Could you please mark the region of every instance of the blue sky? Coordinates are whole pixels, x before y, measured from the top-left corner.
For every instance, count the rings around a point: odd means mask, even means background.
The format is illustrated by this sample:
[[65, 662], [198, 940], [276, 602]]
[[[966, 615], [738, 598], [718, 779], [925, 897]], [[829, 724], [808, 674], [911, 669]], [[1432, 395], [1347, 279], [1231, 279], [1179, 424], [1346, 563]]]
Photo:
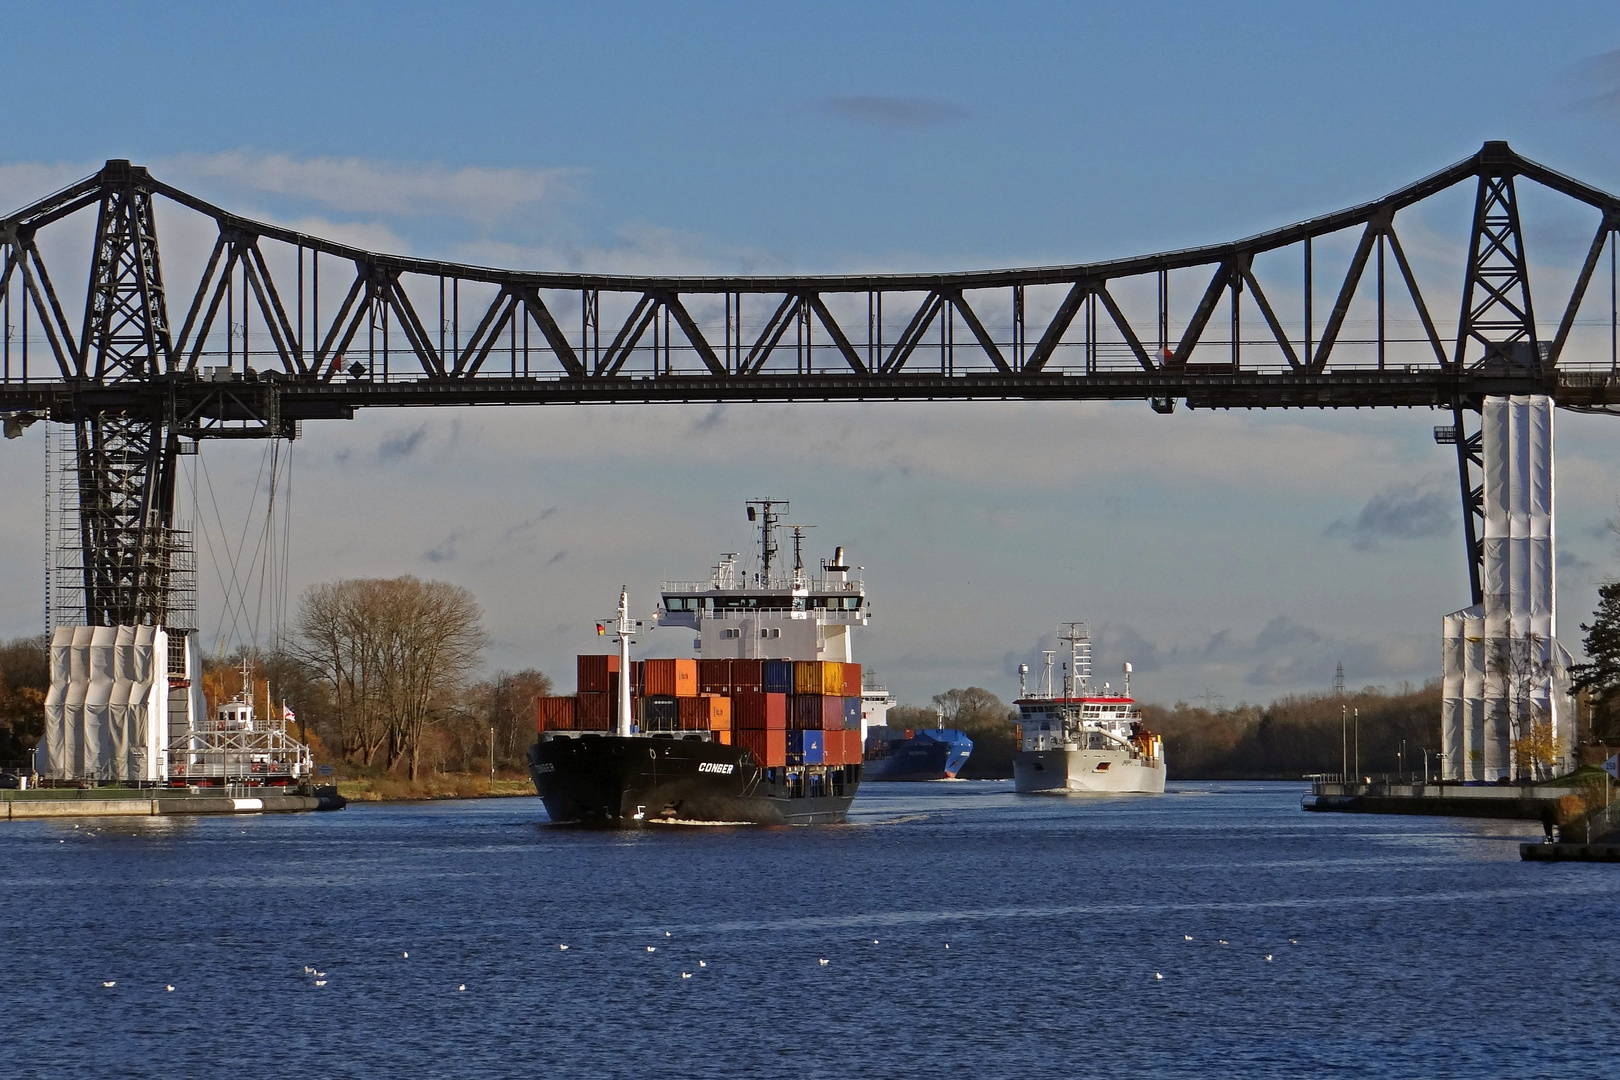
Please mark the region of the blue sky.
[[[945, 269], [1076, 261], [1229, 239], [1376, 196], [1500, 139], [1560, 170], [1620, 191], [1620, 10], [1610, 5], [1436, 4], [486, 5], [10, 5], [0, 48], [0, 86], [6, 95], [0, 201], [17, 206], [113, 157], [128, 157], [230, 208], [378, 247], [522, 267], [662, 271]], [[1427, 413], [1152, 415], [1145, 406], [895, 405], [375, 413], [349, 424], [310, 425], [295, 452], [293, 587], [341, 574], [414, 572], [469, 584], [489, 609], [493, 665], [561, 670], [622, 579], [649, 602], [658, 578], [701, 574], [717, 552], [743, 542], [742, 499], [774, 492], [867, 566], [878, 614], [861, 651], [908, 700], [974, 682], [1011, 695], [1015, 670], [1065, 618], [1096, 623], [1104, 669], [1132, 659], [1143, 697], [1251, 700], [1325, 686], [1338, 659], [1352, 682], [1391, 684], [1437, 675], [1439, 617], [1467, 601], [1452, 477]], [[1597, 578], [1614, 572], [1614, 421], [1560, 414], [1561, 633], [1573, 648]], [[41, 436], [4, 444], [0, 633], [30, 632], [39, 623]], [[259, 462], [259, 448], [208, 447], [211, 476], [238, 517]]]

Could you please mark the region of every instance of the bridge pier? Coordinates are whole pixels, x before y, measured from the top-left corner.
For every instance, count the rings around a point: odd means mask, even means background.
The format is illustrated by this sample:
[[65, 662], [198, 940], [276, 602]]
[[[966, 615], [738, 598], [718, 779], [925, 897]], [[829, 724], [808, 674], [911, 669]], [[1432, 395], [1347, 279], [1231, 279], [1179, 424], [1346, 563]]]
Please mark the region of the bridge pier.
[[1556, 641], [1553, 401], [1545, 395], [1485, 397], [1477, 446], [1484, 479], [1480, 496], [1484, 534], [1479, 538], [1478, 601], [1444, 617], [1442, 736], [1443, 774], [1447, 780], [1492, 783], [1509, 779], [1527, 782], [1567, 771], [1572, 760], [1574, 707], [1570, 686], [1571, 655]]

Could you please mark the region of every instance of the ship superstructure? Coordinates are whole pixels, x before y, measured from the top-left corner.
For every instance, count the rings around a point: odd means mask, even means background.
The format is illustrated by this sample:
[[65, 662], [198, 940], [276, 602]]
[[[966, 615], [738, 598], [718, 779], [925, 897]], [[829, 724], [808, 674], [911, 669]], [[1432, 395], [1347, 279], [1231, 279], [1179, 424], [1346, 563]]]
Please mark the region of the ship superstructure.
[[[747, 518], [759, 527], [758, 557], [740, 565], [737, 553], [724, 553], [706, 581], [666, 581], [661, 586], [662, 601], [657, 617], [660, 626], [689, 628], [696, 633], [692, 648], [704, 659], [782, 659], [854, 662], [850, 629], [869, 623], [864, 584], [845, 559], [844, 547], [837, 547], [832, 560], [821, 560], [814, 572], [804, 565], [803, 547], [809, 525], [782, 525], [780, 517], [789, 507], [785, 501], [762, 499], [747, 503]], [[779, 528], [792, 530], [792, 562], [787, 566], [777, 538]]]
[[1054, 686], [1055, 651], [1045, 653], [1044, 692], [1029, 693], [1026, 683], [1028, 668], [1020, 666], [1021, 685], [1018, 705], [1019, 748], [1013, 759], [1016, 791], [1022, 792], [1054, 792], [1163, 793], [1166, 771], [1162, 738], [1146, 729], [1139, 707], [1130, 695], [1130, 664], [1124, 664], [1124, 690], [1116, 692], [1109, 684], [1093, 685], [1091, 674], [1091, 641], [1085, 623], [1068, 623], [1060, 630], [1060, 643], [1069, 647], [1060, 686]]

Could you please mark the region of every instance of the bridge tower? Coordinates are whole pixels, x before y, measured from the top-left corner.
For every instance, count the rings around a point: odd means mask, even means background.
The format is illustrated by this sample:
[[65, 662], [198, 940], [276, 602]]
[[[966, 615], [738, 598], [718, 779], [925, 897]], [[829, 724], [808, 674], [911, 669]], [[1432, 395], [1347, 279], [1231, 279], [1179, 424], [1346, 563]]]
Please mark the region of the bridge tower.
[[132, 403], [120, 403], [116, 390], [136, 383], [144, 390], [165, 381], [175, 365], [151, 194], [140, 182], [145, 173], [122, 160], [108, 161], [100, 175], [100, 201], [79, 347], [64, 341], [82, 382], [114, 391], [108, 403], [81, 404], [71, 417], [73, 443], [65, 449], [57, 515], [56, 562], [51, 601], [51, 622], [106, 626], [161, 625], [184, 630], [194, 622], [194, 575], [188, 536], [173, 526], [178, 439], [174, 433], [173, 399], [161, 394], [129, 394]]
[[[1558, 771], [1570, 750], [1574, 707], [1569, 694], [1569, 654], [1555, 640], [1554, 464], [1553, 401], [1545, 394], [1454, 398], [1452, 427], [1436, 429], [1437, 441], [1456, 444], [1472, 604], [1444, 618], [1442, 739], [1445, 777], [1463, 781], [1532, 780], [1540, 768]], [[1482, 156], [1453, 366], [1458, 374], [1545, 375], [1555, 359], [1538, 339], [1509, 151], [1505, 143], [1486, 143]], [[1472, 412], [1480, 418], [1471, 433], [1464, 427]]]

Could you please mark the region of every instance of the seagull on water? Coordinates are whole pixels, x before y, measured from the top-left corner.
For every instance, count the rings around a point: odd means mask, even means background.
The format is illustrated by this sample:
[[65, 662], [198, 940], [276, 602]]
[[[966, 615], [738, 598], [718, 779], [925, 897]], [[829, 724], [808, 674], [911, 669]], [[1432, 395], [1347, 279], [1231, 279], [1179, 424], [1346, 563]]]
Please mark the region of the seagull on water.
[[165, 988], [166, 992], [173, 992], [175, 988], [172, 984], [166, 984]]
[[1155, 981], [1162, 981], [1163, 977], [1161, 973], [1155, 972]]
[[645, 948], [647, 952], [650, 953], [656, 952], [656, 946], [649, 946]]
[[323, 979], [318, 979], [314, 981], [314, 986], [319, 987], [323, 987], [327, 985], [327, 981]]
[[408, 951], [402, 951], [402, 958], [409, 958], [409, 954]]
[[879, 940], [874, 938], [872, 942], [875, 946], [879, 944]]
[[691, 973], [686, 972], [682, 972], [681, 976], [683, 980], [692, 978]]
[[1264, 958], [1266, 962], [1272, 962], [1272, 954], [1266, 954]]
[[458, 992], [465, 992], [466, 988], [465, 984], [461, 984], [457, 986]]
[[672, 936], [670, 932], [666, 931], [665, 933], [665, 937], [667, 938]]
[[102, 984], [104, 988], [112, 988], [116, 986], [116, 980], [111, 981], [103, 981]]
[[701, 960], [700, 960], [699, 964], [700, 968], [706, 968], [706, 962]]
[[829, 964], [829, 960], [825, 958], [821, 958], [819, 961], [819, 966], [825, 966]]
[[1223, 946], [1229, 944], [1227, 940], [1223, 939], [1218, 939], [1218, 944], [1223, 945]]
[[1298, 945], [1297, 939], [1289, 938], [1289, 945]]
[[1185, 941], [1193, 941], [1194, 939], [1192, 935], [1188, 935], [1184, 934], [1183, 936]]
[[570, 947], [566, 944], [559, 944], [559, 951], [567, 951]]

